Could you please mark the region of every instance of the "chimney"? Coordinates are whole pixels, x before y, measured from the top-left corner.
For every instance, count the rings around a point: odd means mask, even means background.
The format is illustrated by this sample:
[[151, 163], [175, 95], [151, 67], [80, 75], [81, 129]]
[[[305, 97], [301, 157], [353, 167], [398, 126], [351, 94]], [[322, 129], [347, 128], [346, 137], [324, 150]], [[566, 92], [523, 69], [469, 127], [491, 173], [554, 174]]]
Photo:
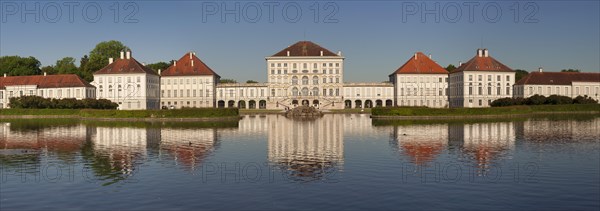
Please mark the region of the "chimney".
[[42, 74], [45, 76], [47, 76], [47, 73], [45, 72]]
[[543, 72], [543, 68], [541, 67], [539, 67], [538, 70], [538, 72], [541, 72], [539, 73]]
[[477, 55], [478, 57], [482, 57], [483, 55], [483, 50], [481, 49], [477, 49]]
[[290, 56], [290, 51], [287, 51], [287, 56]]
[[192, 59], [193, 53], [191, 52], [189, 52], [189, 58]]
[[338, 51], [337, 55], [340, 56], [342, 56], [342, 52], [340, 51]]
[[191, 60], [191, 65], [193, 68], [194, 64], [194, 60]]
[[121, 51], [120, 54], [120, 59], [124, 59], [125, 58], [124, 53], [124, 51]]
[[483, 53], [484, 57], [488, 57], [489, 55], [488, 53], [488, 49], [483, 49]]
[[323, 56], [323, 51], [321, 49], [320, 54], [320, 56]]
[[178, 65], [177, 64], [177, 61], [175, 59], [174, 61], [174, 66]]
[[126, 55], [126, 59], [131, 59], [131, 51], [129, 50], [127, 50]]
[[462, 61], [459, 61], [459, 67], [462, 66]]
[[4, 73], [3, 77], [7, 77], [7, 75], [8, 74]]
[[109, 58], [109, 64], [112, 64], [114, 62], [114, 58]]
[[161, 75], [161, 69], [158, 69], [158, 74]]
[[144, 62], [141, 63], [143, 64], [141, 65], [146, 66], [146, 63]]
[[429, 59], [432, 59], [432, 54], [429, 54]]
[[414, 59], [417, 60], [418, 56], [418, 54], [416, 52], [414, 55]]

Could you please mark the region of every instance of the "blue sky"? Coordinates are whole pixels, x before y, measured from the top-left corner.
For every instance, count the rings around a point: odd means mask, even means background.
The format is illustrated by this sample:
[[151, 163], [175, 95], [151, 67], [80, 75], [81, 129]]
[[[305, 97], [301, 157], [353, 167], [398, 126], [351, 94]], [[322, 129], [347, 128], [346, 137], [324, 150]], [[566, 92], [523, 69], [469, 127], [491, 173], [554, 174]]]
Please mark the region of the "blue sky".
[[[266, 81], [265, 58], [300, 40], [311, 40], [335, 52], [341, 50], [346, 58], [345, 81], [383, 81], [418, 50], [430, 55], [442, 66], [466, 61], [475, 55], [476, 49], [482, 47], [489, 49], [490, 55], [514, 69], [536, 70], [540, 65], [547, 71], [558, 71], [565, 68], [576, 68], [588, 72], [600, 72], [600, 1], [482, 1], [478, 2], [444, 1], [287, 1], [280, 2], [243, 1], [13, 1], [1, 0], [0, 5], [0, 55], [35, 56], [45, 65], [53, 64], [58, 59], [68, 56], [78, 58], [88, 53], [99, 41], [118, 40], [129, 46], [137, 60], [148, 63], [177, 59], [189, 51], [195, 51], [200, 58], [223, 77], [244, 81], [249, 79]], [[222, 11], [234, 9], [237, 3], [241, 9], [225, 15], [226, 21], [221, 20]], [[265, 4], [274, 5], [272, 23], [269, 19], [270, 11]], [[134, 9], [138, 9], [131, 19], [124, 20]], [[96, 5], [103, 11], [101, 15], [96, 14]], [[302, 16], [297, 16], [297, 8], [302, 9]], [[240, 21], [236, 23], [234, 14], [239, 14]], [[115, 24], [115, 11], [120, 12]], [[315, 24], [315, 10], [319, 15]], [[34, 21], [37, 15], [41, 18], [39, 22]], [[467, 7], [472, 4], [473, 12]], [[261, 19], [256, 19], [258, 11]], [[37, 2], [39, 10], [34, 9]], [[334, 14], [326, 20], [328, 14]]]

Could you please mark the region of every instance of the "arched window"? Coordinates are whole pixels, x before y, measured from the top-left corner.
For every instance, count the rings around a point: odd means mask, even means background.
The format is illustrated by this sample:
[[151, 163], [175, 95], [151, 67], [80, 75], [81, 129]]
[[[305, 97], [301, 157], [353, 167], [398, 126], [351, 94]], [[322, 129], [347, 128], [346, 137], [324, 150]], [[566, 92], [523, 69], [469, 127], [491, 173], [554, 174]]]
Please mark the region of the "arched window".
[[313, 84], [316, 85], [317, 85], [319, 81], [318, 82], [318, 77], [317, 76], [313, 76]]
[[501, 95], [501, 85], [499, 82], [497, 85], [497, 95]]
[[318, 96], [319, 95], [318, 91], [319, 92], [317, 87], [314, 87], [312, 90], [312, 95], [314, 96]]
[[302, 79], [302, 84], [304, 85], [308, 85], [309, 81], [308, 83], [309, 80], [307, 76], [303, 76]]
[[293, 76], [292, 79], [292, 84], [297, 85], [298, 83], [298, 77], [297, 76]]
[[308, 88], [304, 87], [303, 89], [302, 87], [302, 96], [308, 96], [309, 95], [309, 91]]
[[298, 96], [298, 88], [294, 87], [292, 90], [292, 95], [294, 96]]

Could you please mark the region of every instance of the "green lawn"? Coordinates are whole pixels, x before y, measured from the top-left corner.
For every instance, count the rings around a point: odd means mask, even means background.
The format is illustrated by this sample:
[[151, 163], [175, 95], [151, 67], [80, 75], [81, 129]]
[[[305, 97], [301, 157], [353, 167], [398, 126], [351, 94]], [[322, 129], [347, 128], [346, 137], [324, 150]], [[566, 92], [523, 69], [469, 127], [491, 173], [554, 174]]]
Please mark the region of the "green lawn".
[[105, 110], [83, 109], [0, 109], [0, 115], [55, 115], [64, 116], [64, 115], [85, 117], [100, 118], [190, 118], [225, 117], [234, 117], [239, 115], [239, 112], [237, 108], [191, 108], [187, 109], [165, 110], [137, 110], [133, 111], [125, 110]]
[[565, 105], [545, 105], [523, 106], [496, 107], [482, 108], [436, 108], [414, 107], [394, 107], [372, 108], [372, 116], [461, 116], [484, 115], [503, 115], [526, 114], [556, 112], [600, 112], [600, 104], [567, 104]]

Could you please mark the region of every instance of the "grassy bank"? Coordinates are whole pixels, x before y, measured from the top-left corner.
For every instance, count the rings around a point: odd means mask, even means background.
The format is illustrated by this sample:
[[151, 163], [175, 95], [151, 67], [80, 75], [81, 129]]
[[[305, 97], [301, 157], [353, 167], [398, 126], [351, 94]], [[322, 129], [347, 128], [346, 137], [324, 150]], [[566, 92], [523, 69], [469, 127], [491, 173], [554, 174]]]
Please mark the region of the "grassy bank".
[[246, 114], [280, 114], [285, 112], [283, 110], [273, 109], [241, 109], [240, 108], [239, 113], [243, 115]]
[[600, 104], [569, 104], [565, 105], [543, 105], [521, 106], [498, 107], [480, 108], [435, 108], [413, 107], [392, 107], [372, 108], [372, 116], [388, 116], [392, 117], [399, 116], [470, 116], [493, 115], [516, 115], [542, 113], [567, 113], [590, 112], [600, 112]]
[[359, 109], [361, 108], [354, 108], [350, 109], [335, 109], [327, 110], [331, 113], [371, 113], [371, 108]]
[[83, 109], [0, 109], [0, 116], [23, 116], [27, 115], [38, 116], [76, 116], [90, 118], [207, 118], [230, 117], [235, 117], [239, 115], [239, 112], [237, 108], [192, 108], [188, 109], [166, 110], [137, 110], [133, 111], [125, 110], [105, 110]]

